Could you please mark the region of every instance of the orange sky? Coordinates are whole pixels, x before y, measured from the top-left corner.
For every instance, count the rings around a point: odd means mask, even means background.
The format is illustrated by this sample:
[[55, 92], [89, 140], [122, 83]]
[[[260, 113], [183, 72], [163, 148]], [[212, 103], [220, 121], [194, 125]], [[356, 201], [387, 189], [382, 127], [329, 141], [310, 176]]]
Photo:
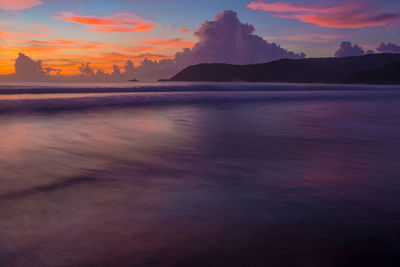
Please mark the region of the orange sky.
[[113, 64], [123, 67], [127, 60], [132, 60], [137, 67], [145, 58], [156, 60], [172, 58], [176, 53], [184, 48], [191, 48], [198, 40], [194, 33], [204, 20], [211, 20], [223, 10], [230, 9], [236, 11], [243, 22], [254, 25], [257, 35], [297, 53], [304, 52], [308, 56], [332, 56], [342, 41], [348, 40], [361, 45], [365, 49], [376, 49], [381, 42], [388, 42], [398, 43], [398, 36], [400, 7], [397, 0], [374, 1], [370, 0], [333, 0], [322, 3], [316, 0], [301, 1], [287, 0], [245, 0], [218, 1], [206, 0], [202, 1], [160, 0], [145, 1], [141, 0], [115, 0], [111, 1], [99, 0], [0, 0], [0, 74], [9, 74], [14, 72], [14, 60], [20, 51], [35, 60], [41, 60], [43, 67], [49, 67], [60, 70], [63, 75], [78, 74], [81, 63], [90, 62], [93, 69], [111, 72]]
[[146, 58], [153, 60], [170, 59], [179, 50], [186, 47], [191, 48], [194, 42], [184, 38], [162, 39], [157, 39], [153, 38], [137, 40], [138, 46], [118, 45], [106, 42], [80, 41], [76, 40], [44, 39], [47, 41], [40, 41], [36, 39], [26, 38], [22, 39], [15, 39], [11, 36], [8, 38], [4, 39], [7, 43], [1, 46], [0, 65], [0, 74], [9, 74], [14, 72], [14, 64], [12, 59], [16, 58], [19, 52], [22, 52], [36, 60], [42, 60], [43, 67], [50, 67], [61, 70], [63, 75], [70, 75], [79, 73], [78, 66], [83, 62], [90, 62], [93, 69], [101, 69], [107, 72], [112, 71], [112, 65], [115, 64], [121, 67], [126, 63], [127, 59], [132, 60], [136, 66]]

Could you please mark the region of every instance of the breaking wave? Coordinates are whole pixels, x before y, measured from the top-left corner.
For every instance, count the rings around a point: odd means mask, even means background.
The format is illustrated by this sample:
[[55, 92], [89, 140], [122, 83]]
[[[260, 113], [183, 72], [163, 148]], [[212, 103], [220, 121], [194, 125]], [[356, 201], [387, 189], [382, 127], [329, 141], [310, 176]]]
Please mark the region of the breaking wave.
[[262, 101], [266, 102], [308, 100], [350, 100], [365, 99], [374, 100], [400, 98], [400, 87], [396, 86], [339, 85], [314, 85], [292, 84], [248, 84], [244, 83], [232, 84], [223, 83], [219, 84], [144, 84], [132, 86], [132, 84], [61, 84], [43, 83], [41, 84], [24, 84], [16, 85], [11, 84], [0, 86], [0, 113], [27, 112], [55, 112], [59, 111], [107, 108], [130, 107], [148, 105], [204, 104]]

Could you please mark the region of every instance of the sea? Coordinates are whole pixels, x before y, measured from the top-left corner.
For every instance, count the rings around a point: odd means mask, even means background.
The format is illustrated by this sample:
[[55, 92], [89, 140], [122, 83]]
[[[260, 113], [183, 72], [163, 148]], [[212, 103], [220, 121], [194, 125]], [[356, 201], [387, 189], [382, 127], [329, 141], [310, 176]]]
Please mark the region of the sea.
[[295, 84], [207, 83], [1, 83], [0, 88], [0, 266], [300, 266], [400, 266], [400, 86]]

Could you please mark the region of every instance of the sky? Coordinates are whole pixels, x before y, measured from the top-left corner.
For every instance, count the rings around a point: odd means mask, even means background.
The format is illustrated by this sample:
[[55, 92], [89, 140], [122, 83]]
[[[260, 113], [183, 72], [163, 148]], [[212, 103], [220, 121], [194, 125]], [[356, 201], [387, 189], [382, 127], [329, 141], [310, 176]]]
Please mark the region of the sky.
[[[90, 62], [90, 71], [101, 70], [106, 73], [116, 72], [114, 65], [123, 72], [126, 68], [127, 60], [131, 60], [134, 66], [140, 66], [145, 58], [150, 60], [177, 59], [179, 51], [181, 66], [202, 61], [227, 61], [227, 63], [254, 63], [276, 59], [271, 54], [292, 58], [311, 57], [321, 57], [339, 55], [356, 55], [365, 53], [395, 51], [400, 48], [400, 5], [399, 0], [374, 1], [370, 0], [327, 0], [323, 1], [309, 0], [253, 0], [204, 0], [200, 1], [184, 0], [51, 0], [0, 0], [0, 74], [10, 74], [15, 72], [15, 60], [21, 53], [35, 60], [41, 60], [40, 65], [50, 74], [74, 75], [82, 73], [82, 63]], [[230, 43], [236, 43], [236, 48], [231, 51], [227, 48]], [[228, 35], [233, 32], [237, 39], [231, 39]], [[148, 64], [149, 69], [162, 66]], [[250, 59], [235, 58], [239, 54]], [[263, 56], [257, 57], [254, 53], [259, 51]], [[210, 55], [208, 51], [215, 49], [214, 54]], [[273, 42], [278, 48], [271, 46]]]

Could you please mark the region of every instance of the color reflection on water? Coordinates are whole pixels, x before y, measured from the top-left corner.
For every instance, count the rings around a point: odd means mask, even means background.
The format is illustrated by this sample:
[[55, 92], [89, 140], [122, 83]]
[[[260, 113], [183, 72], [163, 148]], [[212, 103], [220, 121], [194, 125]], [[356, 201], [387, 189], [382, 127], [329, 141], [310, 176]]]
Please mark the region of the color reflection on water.
[[398, 165], [400, 154], [400, 118], [399, 100], [388, 101], [302, 101], [235, 104], [180, 105], [156, 107], [144, 107], [50, 114], [0, 116], [0, 265], [9, 266], [179, 266], [185, 265], [210, 266], [283, 266], [317, 266], [383, 264], [395, 261], [399, 251], [400, 231], [400, 171]]
[[[96, 97], [117, 96], [123, 94], [121, 93], [46, 93], [44, 94], [0, 94], [0, 101], [3, 100], [27, 100], [31, 99], [35, 100], [40, 99], [40, 100], [47, 99], [54, 99], [75, 98], [92, 97]], [[128, 95], [131, 93], [124, 93], [124, 95]]]

